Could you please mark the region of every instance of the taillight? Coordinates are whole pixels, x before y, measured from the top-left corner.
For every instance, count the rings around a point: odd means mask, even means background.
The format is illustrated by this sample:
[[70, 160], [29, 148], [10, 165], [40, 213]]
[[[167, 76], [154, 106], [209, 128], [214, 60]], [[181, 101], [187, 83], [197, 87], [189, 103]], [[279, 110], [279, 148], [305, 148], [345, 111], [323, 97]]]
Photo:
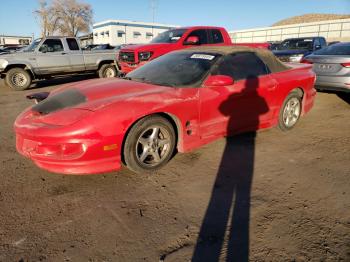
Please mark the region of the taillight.
[[350, 68], [350, 62], [346, 63], [341, 63], [342, 66], [348, 68]]
[[301, 63], [309, 64], [313, 64], [313, 62], [305, 58], [302, 58], [300, 62]]

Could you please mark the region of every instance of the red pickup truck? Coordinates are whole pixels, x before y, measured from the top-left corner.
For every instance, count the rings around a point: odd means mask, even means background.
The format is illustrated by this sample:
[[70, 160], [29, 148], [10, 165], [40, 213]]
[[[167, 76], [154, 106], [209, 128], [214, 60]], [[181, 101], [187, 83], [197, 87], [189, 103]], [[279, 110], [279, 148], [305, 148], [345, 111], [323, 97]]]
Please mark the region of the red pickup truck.
[[148, 62], [148, 61], [170, 52], [173, 51], [190, 47], [197, 45], [232, 45], [230, 37], [227, 31], [223, 28], [219, 27], [196, 26], [194, 27], [187, 27], [175, 28], [160, 34], [156, 37], [148, 44], [126, 46], [120, 50], [117, 59], [119, 65], [122, 73], [127, 73]]

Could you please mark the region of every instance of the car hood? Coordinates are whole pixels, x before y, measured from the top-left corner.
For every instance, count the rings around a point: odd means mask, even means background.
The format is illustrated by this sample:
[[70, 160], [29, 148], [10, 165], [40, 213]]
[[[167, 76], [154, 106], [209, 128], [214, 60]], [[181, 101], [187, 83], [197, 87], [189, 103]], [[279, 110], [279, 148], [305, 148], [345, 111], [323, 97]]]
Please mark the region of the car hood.
[[149, 43], [149, 44], [131, 45], [123, 47], [120, 51], [122, 52], [125, 51], [136, 51], [140, 52], [147, 51], [152, 51], [156, 49], [167, 48], [174, 45], [174, 43]]
[[312, 52], [308, 50], [298, 50], [292, 49], [290, 50], [274, 50], [272, 51], [274, 55], [278, 56], [282, 56], [295, 55], [302, 54], [302, 55]]
[[8, 52], [4, 53], [0, 53], [0, 59], [4, 59], [8, 60], [15, 59], [19, 57], [22, 58], [22, 57], [26, 57], [33, 56], [33, 52], [13, 52], [11, 53]]
[[[43, 114], [47, 114], [68, 108], [75, 108], [96, 111], [111, 104], [118, 103], [126, 105], [126, 102], [134, 101], [135, 102], [144, 102], [149, 97], [156, 94], [159, 100], [161, 94], [173, 92], [174, 88], [155, 85], [122, 79], [108, 78], [106, 79], [98, 79], [83, 81], [77, 84], [69, 84], [50, 93], [49, 97], [33, 107], [32, 109]], [[133, 105], [133, 103], [129, 103], [129, 105]]]

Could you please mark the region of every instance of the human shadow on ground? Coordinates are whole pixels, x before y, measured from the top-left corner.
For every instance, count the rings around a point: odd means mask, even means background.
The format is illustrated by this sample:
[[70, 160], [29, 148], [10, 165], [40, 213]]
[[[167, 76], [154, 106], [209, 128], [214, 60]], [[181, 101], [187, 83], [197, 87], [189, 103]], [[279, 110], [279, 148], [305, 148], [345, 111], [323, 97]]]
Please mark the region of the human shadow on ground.
[[196, 245], [191, 261], [218, 261], [224, 259], [227, 261], [249, 261], [249, 231], [250, 211], [251, 189], [254, 171], [254, 163], [255, 143], [256, 131], [259, 126], [259, 116], [268, 111], [268, 106], [263, 97], [258, 95], [259, 79], [254, 76], [250, 76], [241, 92], [232, 95], [219, 107], [222, 114], [229, 117], [227, 128], [227, 133], [231, 135], [241, 130], [242, 126], [250, 125], [244, 130], [252, 132], [234, 136], [226, 139], [226, 143], [219, 168], [205, 215], [203, 219]]

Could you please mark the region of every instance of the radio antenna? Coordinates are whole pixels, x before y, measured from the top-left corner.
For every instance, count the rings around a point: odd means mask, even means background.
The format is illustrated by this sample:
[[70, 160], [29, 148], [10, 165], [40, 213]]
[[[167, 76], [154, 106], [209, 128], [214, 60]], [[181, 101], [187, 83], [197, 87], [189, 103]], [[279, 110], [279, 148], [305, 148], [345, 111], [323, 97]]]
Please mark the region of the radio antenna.
[[152, 20], [153, 24], [155, 22], [155, 18], [157, 6], [157, 0], [150, 0], [150, 4], [152, 15]]

